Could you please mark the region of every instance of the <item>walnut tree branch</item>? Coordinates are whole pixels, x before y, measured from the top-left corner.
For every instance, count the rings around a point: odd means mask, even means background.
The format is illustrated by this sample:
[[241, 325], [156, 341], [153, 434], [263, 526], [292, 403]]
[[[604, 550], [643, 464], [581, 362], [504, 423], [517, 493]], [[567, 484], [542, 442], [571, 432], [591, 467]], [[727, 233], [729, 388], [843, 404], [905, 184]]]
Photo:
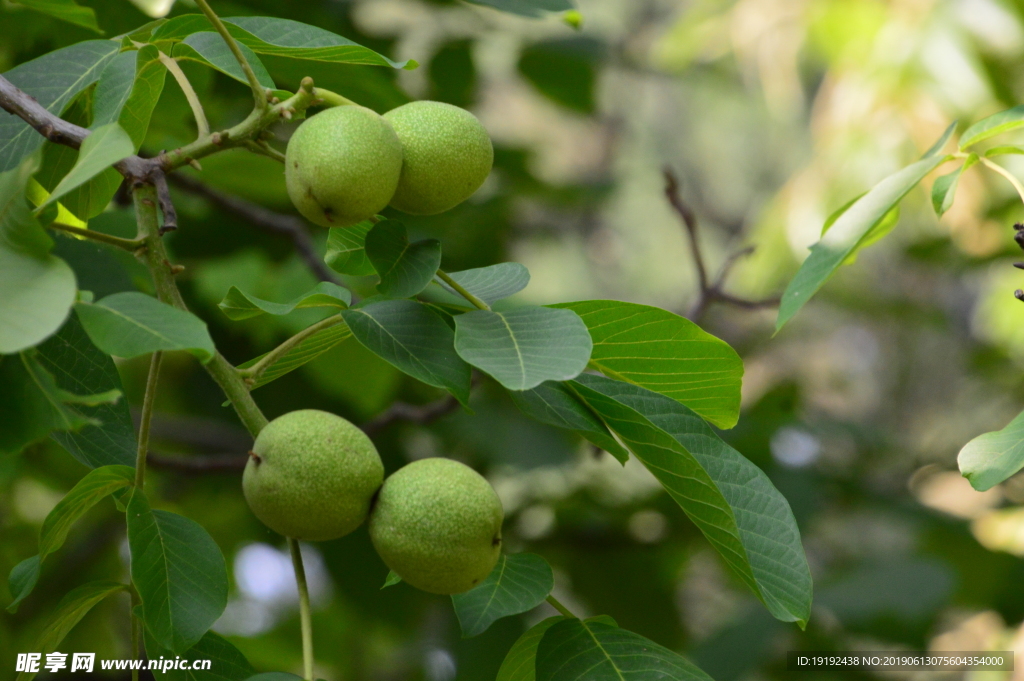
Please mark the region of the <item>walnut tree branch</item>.
[[338, 283], [339, 279], [320, 257], [302, 220], [296, 217], [271, 211], [257, 204], [220, 192], [199, 181], [187, 176], [174, 174], [169, 178], [173, 185], [190, 193], [205, 198], [216, 206], [239, 216], [253, 226], [272, 233], [284, 235], [290, 239], [299, 255], [319, 280]]
[[751, 300], [735, 296], [724, 291], [725, 280], [735, 264], [741, 259], [754, 252], [754, 247], [746, 247], [729, 255], [720, 268], [713, 281], [709, 279], [708, 272], [698, 238], [698, 222], [694, 213], [682, 198], [680, 194], [678, 181], [672, 169], [665, 166], [663, 173], [665, 180], [665, 195], [670, 205], [679, 216], [689, 237], [690, 248], [697, 273], [699, 290], [696, 302], [687, 316], [691, 320], [699, 320], [711, 304], [720, 303], [751, 310], [774, 307], [780, 304], [780, 297]]

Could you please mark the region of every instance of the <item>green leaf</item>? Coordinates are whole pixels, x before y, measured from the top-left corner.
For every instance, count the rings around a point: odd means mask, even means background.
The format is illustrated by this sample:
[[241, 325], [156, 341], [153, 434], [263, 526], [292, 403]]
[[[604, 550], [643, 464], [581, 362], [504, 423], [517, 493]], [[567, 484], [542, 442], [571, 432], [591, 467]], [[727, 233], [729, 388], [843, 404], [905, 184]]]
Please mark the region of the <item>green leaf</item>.
[[1024, 148], [1012, 145], [1005, 145], [991, 148], [986, 151], [981, 155], [986, 158], [990, 158], [1002, 155], [1024, 155]]
[[511, 555], [502, 555], [490, 574], [481, 584], [465, 593], [453, 595], [452, 600], [464, 637], [469, 638], [483, 633], [497, 619], [529, 611], [544, 602], [554, 586], [554, 579], [551, 567], [542, 557], [534, 554], [523, 553]]
[[355, 338], [368, 349], [405, 373], [429, 385], [448, 390], [463, 404], [468, 403], [472, 369], [454, 352], [455, 335], [441, 317], [427, 306], [416, 301], [401, 299], [381, 301], [343, 311], [342, 315]]
[[544, 634], [536, 653], [536, 681], [644, 681], [669, 680], [676, 681], [711, 681], [710, 677], [680, 655], [637, 634], [599, 621], [568, 618], [553, 624]]
[[250, 677], [245, 681], [303, 681], [301, 677], [291, 673], [281, 672], [264, 672]]
[[963, 173], [980, 160], [977, 154], [972, 153], [959, 168], [948, 174], [935, 179], [932, 189], [932, 203], [936, 214], [940, 217], [952, 207], [959, 180]]
[[10, 592], [15, 599], [5, 608], [8, 612], [15, 613], [21, 601], [31, 593], [38, 581], [41, 570], [41, 558], [38, 554], [18, 563], [11, 571], [8, 581]]
[[796, 622], [803, 626], [811, 613], [812, 583], [798, 528], [788, 503], [758, 467], [724, 442], [702, 418], [678, 402], [636, 386], [593, 375], [583, 375], [570, 384], [660, 482], [730, 566], [778, 620]]
[[228, 293], [218, 305], [228, 318], [237, 321], [259, 316], [265, 313], [279, 316], [288, 314], [296, 309], [319, 307], [328, 307], [343, 309], [351, 305], [351, 292], [347, 289], [331, 282], [320, 282], [310, 291], [286, 303], [274, 303], [244, 293], [235, 286], [231, 286]]
[[51, 374], [38, 362], [35, 351], [27, 351], [19, 354], [0, 357], [0, 384], [4, 389], [0, 391], [0, 421], [4, 426], [0, 431], [0, 452], [17, 453], [26, 445], [45, 436], [54, 430], [77, 430], [88, 425], [96, 425], [97, 421], [82, 414], [79, 410], [79, 404], [89, 406], [118, 399], [121, 392], [115, 391], [94, 395], [80, 396], [59, 388]]
[[561, 428], [571, 430], [613, 455], [616, 459], [625, 464], [629, 457], [629, 452], [619, 444], [604, 424], [564, 383], [548, 381], [528, 391], [510, 391], [509, 394], [519, 409], [528, 416], [538, 421]]
[[325, 259], [326, 264], [339, 273], [357, 276], [363, 276], [374, 275], [376, 271], [365, 253], [365, 237], [375, 224], [367, 220], [350, 227], [340, 228], [330, 228]]
[[919, 161], [889, 176], [869, 191], [840, 216], [820, 241], [811, 248], [811, 252], [783, 294], [775, 330], [781, 329], [824, 284], [859, 246], [875, 225], [882, 221], [913, 188], [930, 172], [947, 160], [948, 156], [933, 156]]
[[[60, 328], [67, 316], [76, 294], [76, 283], [73, 271], [63, 260], [50, 254], [53, 242], [32, 214], [24, 193], [31, 175], [38, 166], [35, 158], [28, 158], [18, 167], [0, 174], [0, 354], [14, 353], [38, 344]], [[4, 119], [0, 117], [0, 131]]]
[[[57, 334], [38, 347], [37, 359], [54, 377], [58, 388], [74, 394], [123, 393], [120, 377], [112, 359], [93, 345], [76, 316], [71, 316]], [[121, 399], [92, 407], [80, 406], [76, 409], [97, 424], [86, 425], [76, 431], [53, 431], [50, 435], [77, 459], [91, 468], [114, 464], [134, 466], [137, 449], [137, 441], [127, 401]]]
[[[65, 637], [94, 606], [109, 596], [128, 589], [127, 585], [111, 581], [94, 581], [71, 590], [61, 600], [43, 632], [32, 647], [32, 651], [42, 653], [44, 658], [47, 653], [54, 652]], [[36, 676], [36, 672], [21, 672], [16, 681], [30, 681]]]
[[1024, 411], [1001, 430], [982, 434], [969, 442], [959, 451], [958, 464], [962, 475], [969, 480], [975, 490], [984, 491], [1008, 479], [1024, 467]]
[[134, 153], [135, 147], [127, 132], [122, 129], [118, 123], [110, 123], [92, 131], [82, 144], [77, 162], [71, 170], [52, 191], [49, 198], [39, 207], [42, 208], [87, 182], [106, 169]]
[[565, 620], [572, 619], [562, 616], [554, 616], [541, 621], [520, 636], [507, 654], [499, 670], [496, 681], [536, 681], [536, 657], [538, 647], [547, 630], [555, 624]]
[[[59, 116], [77, 94], [97, 81], [107, 64], [119, 51], [117, 42], [107, 40], [92, 40], [78, 43], [49, 53], [11, 69], [3, 74], [12, 84], [34, 97], [45, 109]], [[30, 126], [17, 116], [0, 115], [0, 172], [15, 168], [20, 162], [43, 144], [44, 138]]]
[[114, 293], [94, 303], [77, 303], [75, 307], [84, 328], [95, 345], [108, 354], [129, 358], [161, 350], [186, 350], [205, 363], [213, 357], [215, 348], [205, 323], [193, 314], [173, 307], [145, 294], [134, 292]]
[[[243, 654], [230, 642], [212, 631], [208, 631], [198, 642], [180, 656], [189, 660], [211, 660], [210, 670], [183, 670], [170, 668], [166, 670], [161, 669], [158, 677], [163, 681], [244, 681], [255, 675], [255, 670]], [[147, 656], [150, 660], [156, 660], [161, 657], [172, 662], [176, 657], [171, 651], [159, 646], [147, 631], [145, 645]]]
[[389, 570], [389, 572], [384, 583], [381, 587], [380, 590], [396, 585], [401, 582], [402, 582], [402, 578], [396, 573], [392, 570]]
[[585, 369], [592, 349], [592, 342], [586, 326], [573, 310], [538, 307], [522, 307], [502, 312], [479, 310], [456, 316], [455, 348], [459, 355], [470, 364], [488, 373], [509, 390], [529, 390], [548, 380], [566, 380], [575, 377]]
[[[473, 295], [489, 305], [515, 294], [526, 288], [530, 280], [530, 273], [526, 267], [518, 263], [506, 262], [486, 267], [448, 273], [451, 278]], [[468, 307], [467, 301], [459, 294], [442, 282], [433, 282], [447, 294], [443, 302]]]
[[39, 554], [21, 563], [12, 570], [9, 580], [15, 599], [7, 608], [9, 612], [14, 612], [21, 601], [31, 593], [37, 581], [43, 560], [62, 546], [73, 524], [95, 505], [114, 492], [133, 484], [135, 473], [132, 467], [116, 465], [96, 468], [85, 475], [48, 514], [40, 530]]
[[[173, 58], [190, 60], [205, 64], [248, 86], [248, 80], [237, 60], [221, 36], [214, 31], [205, 31], [192, 34], [174, 46]], [[266, 88], [275, 90], [276, 86], [265, 67], [254, 52], [244, 44], [240, 43], [239, 47], [255, 73], [260, 84]]]
[[21, 5], [39, 12], [56, 18], [94, 31], [101, 34], [104, 32], [98, 26], [94, 10], [77, 4], [72, 0], [12, 0], [16, 4]]
[[[369, 49], [338, 35], [317, 27], [290, 20], [270, 17], [231, 17], [222, 19], [232, 36], [258, 54], [264, 54], [323, 62], [387, 66], [409, 69], [417, 67], [416, 61], [395, 62]], [[171, 19], [152, 33], [151, 41], [180, 40], [194, 33], [213, 30], [205, 16], [198, 14], [188, 14]]]
[[615, 301], [584, 301], [550, 306], [571, 309], [580, 315], [590, 332], [594, 345], [590, 361], [591, 367], [612, 378], [636, 384], [681, 402], [718, 427], [731, 428], [738, 422], [743, 370], [742, 360], [727, 343], [705, 332], [696, 324], [676, 314], [656, 307]]
[[420, 293], [432, 280], [440, 266], [441, 254], [441, 243], [434, 238], [413, 243], [409, 242], [405, 225], [395, 220], [384, 220], [376, 224], [365, 236], [365, 253], [381, 279], [376, 290], [385, 295], [397, 298], [408, 298]]
[[963, 150], [977, 143], [995, 136], [1024, 126], [1024, 105], [1020, 105], [995, 114], [975, 123], [966, 130], [961, 137], [959, 148]]
[[[273, 364], [268, 367], [256, 382], [252, 389], [260, 387], [306, 364], [353, 335], [347, 325], [339, 324], [322, 330], [306, 339], [290, 350]], [[253, 366], [266, 355], [262, 355], [240, 365], [238, 368], [243, 369]]]
[[570, 0], [466, 0], [474, 4], [489, 6], [510, 13], [531, 17], [540, 17], [549, 12], [569, 11], [575, 8]]
[[218, 546], [202, 526], [188, 518], [169, 512], [151, 509], [145, 495], [137, 489], [128, 504], [127, 519], [132, 579], [141, 597], [146, 627], [158, 644], [179, 656], [198, 642], [223, 612], [227, 602], [228, 581], [225, 561]]

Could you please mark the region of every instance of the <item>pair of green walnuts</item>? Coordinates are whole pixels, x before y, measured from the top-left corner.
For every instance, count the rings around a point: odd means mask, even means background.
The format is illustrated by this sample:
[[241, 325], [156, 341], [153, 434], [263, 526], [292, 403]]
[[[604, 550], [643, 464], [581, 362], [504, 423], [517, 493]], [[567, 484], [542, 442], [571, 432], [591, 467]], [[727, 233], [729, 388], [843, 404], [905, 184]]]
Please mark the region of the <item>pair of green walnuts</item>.
[[286, 148], [285, 171], [286, 185], [290, 198], [301, 214], [314, 223], [327, 227], [347, 227], [371, 218], [388, 205], [409, 214], [432, 215], [449, 210], [471, 196], [483, 184], [493, 165], [493, 148], [487, 132], [476, 118], [466, 110], [441, 102], [419, 101], [397, 107], [382, 116], [363, 106], [345, 105], [328, 109], [309, 118], [295, 131]]
[[500, 556], [503, 510], [497, 494], [485, 479], [466, 465], [445, 458], [427, 458], [408, 464], [384, 481], [384, 468], [376, 448], [364, 432], [340, 416], [317, 410], [298, 410], [274, 419], [258, 434], [243, 475], [243, 491], [250, 508], [263, 523], [285, 536], [308, 541], [330, 540], [349, 534], [369, 518], [369, 535], [384, 563], [410, 585], [431, 593], [454, 594], [469, 591], [490, 574]]

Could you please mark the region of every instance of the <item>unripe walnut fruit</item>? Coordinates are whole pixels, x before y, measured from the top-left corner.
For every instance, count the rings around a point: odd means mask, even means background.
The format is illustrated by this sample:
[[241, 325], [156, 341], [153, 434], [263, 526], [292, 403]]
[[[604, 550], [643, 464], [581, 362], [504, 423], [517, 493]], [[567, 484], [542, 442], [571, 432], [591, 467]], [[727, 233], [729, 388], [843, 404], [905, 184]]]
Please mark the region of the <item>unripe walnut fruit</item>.
[[372, 110], [357, 105], [348, 105], [328, 109], [312, 116], [298, 127], [289, 141], [285, 156], [285, 179], [289, 196], [300, 213], [314, 223], [328, 227], [351, 226], [375, 215], [389, 203], [398, 184], [403, 160], [402, 146], [390, 124]]
[[387, 478], [379, 493], [370, 517], [369, 532], [375, 548], [389, 568], [414, 587], [436, 594], [456, 594], [472, 589], [488, 576], [500, 556], [503, 512], [499, 498], [489, 483], [471, 468], [455, 461], [442, 458], [427, 458], [409, 464]]
[[365, 433], [348, 421], [331, 413], [315, 410], [297, 410], [272, 420], [258, 435], [243, 474], [243, 493], [252, 511], [266, 525], [280, 534], [297, 539], [314, 541], [335, 539], [354, 531], [367, 517], [372, 497], [382, 485], [384, 470], [378, 452]]
[[467, 199], [480, 187], [490, 172], [493, 162], [493, 148], [488, 133], [472, 113], [453, 105], [431, 101], [418, 101], [401, 106], [386, 113], [383, 117], [391, 124], [403, 146], [404, 160], [400, 179], [390, 205], [403, 212], [421, 215], [433, 215], [450, 209]]

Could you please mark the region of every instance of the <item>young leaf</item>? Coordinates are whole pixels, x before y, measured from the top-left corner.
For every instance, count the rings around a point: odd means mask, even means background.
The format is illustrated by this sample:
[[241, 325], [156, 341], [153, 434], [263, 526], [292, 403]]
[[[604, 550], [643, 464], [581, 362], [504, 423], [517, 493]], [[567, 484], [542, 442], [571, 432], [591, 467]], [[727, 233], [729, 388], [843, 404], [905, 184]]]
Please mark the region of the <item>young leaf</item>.
[[759, 468], [723, 441], [698, 415], [674, 400], [633, 385], [594, 375], [582, 375], [570, 384], [581, 397], [625, 443], [643, 464], [651, 471], [728, 564], [777, 619], [796, 622], [803, 626], [810, 615], [812, 592], [811, 578], [794, 517], [787, 501]]
[[561, 382], [548, 381], [528, 391], [509, 391], [509, 395], [520, 410], [528, 416], [538, 421], [561, 428], [571, 430], [613, 455], [616, 459], [625, 464], [629, 457], [629, 452], [621, 446], [607, 428], [579, 398]]
[[557, 623], [571, 618], [560, 616], [554, 616], [543, 620], [521, 635], [507, 654], [499, 670], [496, 681], [536, 681], [536, 657], [538, 647], [547, 630]]
[[456, 316], [455, 348], [459, 355], [470, 364], [488, 373], [509, 390], [529, 390], [548, 380], [566, 380], [575, 377], [585, 369], [592, 350], [592, 342], [586, 326], [573, 310], [538, 307], [522, 307], [502, 312], [479, 310]]
[[194, 521], [173, 513], [151, 509], [142, 490], [135, 490], [127, 507], [128, 540], [131, 556], [131, 575], [142, 601], [145, 625], [158, 644], [180, 656], [199, 641], [223, 612], [227, 602], [228, 584], [226, 566], [220, 549], [203, 527]]
[[[20, 65], [4, 73], [4, 77], [17, 87], [36, 99], [42, 107], [59, 116], [76, 95], [97, 81], [106, 65], [119, 51], [118, 43], [108, 40], [92, 40], [78, 43], [46, 54], [38, 58]], [[26, 157], [41, 146], [46, 139], [18, 116], [0, 116], [0, 173], [14, 168]]]
[[[348, 325], [340, 324], [323, 329], [306, 339], [290, 350], [273, 364], [268, 367], [255, 383], [253, 389], [266, 384], [298, 368], [331, 349], [352, 335]], [[240, 369], [249, 368], [258, 362], [264, 356], [262, 355], [239, 365]]]
[[[248, 80], [237, 60], [221, 36], [214, 31], [204, 31], [191, 34], [175, 46], [173, 52], [174, 58], [193, 60], [207, 65], [248, 86]], [[255, 73], [260, 84], [266, 88], [275, 89], [276, 85], [255, 53], [244, 44], [239, 43], [239, 47]]]
[[588, 328], [594, 344], [589, 365], [609, 377], [636, 384], [681, 402], [720, 428], [731, 428], [738, 421], [743, 370], [742, 360], [728, 344], [704, 331], [696, 324], [676, 314], [656, 307], [616, 301], [584, 301], [550, 306], [570, 309], [579, 314]]
[[16, 599], [6, 608], [13, 613], [21, 601], [31, 593], [38, 578], [43, 560], [62, 546], [72, 525], [101, 500], [118, 490], [133, 484], [135, 471], [132, 467], [116, 465], [96, 468], [85, 475], [48, 514], [40, 531], [39, 554], [19, 564], [12, 572], [9, 581]]
[[97, 421], [82, 414], [78, 405], [92, 406], [120, 398], [119, 391], [82, 396], [60, 389], [49, 372], [37, 361], [35, 351], [28, 351], [15, 355], [0, 357], [0, 413], [0, 422], [5, 425], [0, 431], [0, 452], [17, 453], [26, 445], [45, 436], [54, 430], [77, 430], [89, 425], [96, 425]]
[[977, 143], [995, 136], [1024, 126], [1024, 105], [1020, 105], [995, 114], [975, 123], [966, 130], [961, 137], [959, 149], [963, 150]]
[[350, 227], [340, 228], [330, 228], [329, 233], [325, 261], [327, 265], [339, 273], [360, 276], [374, 275], [376, 271], [365, 254], [365, 236], [375, 224], [367, 220]]
[[71, 170], [52, 191], [49, 198], [39, 207], [42, 208], [62, 197], [72, 190], [84, 184], [114, 164], [133, 154], [135, 150], [132, 140], [118, 123], [110, 123], [92, 131], [82, 144], [77, 162]]
[[[340, 36], [320, 28], [295, 21], [270, 17], [231, 17], [222, 19], [229, 31], [237, 40], [257, 53], [322, 62], [375, 65], [411, 69], [418, 65], [415, 61], [395, 62], [369, 49]], [[188, 14], [171, 19], [153, 32], [150, 41], [181, 40], [194, 33], [213, 30], [211, 24], [201, 14]]]
[[824, 284], [858, 247], [866, 235], [930, 172], [947, 160], [947, 156], [938, 155], [923, 159], [891, 175], [878, 184], [852, 205], [836, 221], [821, 240], [811, 248], [811, 252], [783, 294], [775, 330], [780, 330]]
[[[35, 158], [29, 158], [18, 167], [0, 174], [0, 354], [10, 354], [36, 345], [55, 332], [64, 323], [75, 297], [76, 285], [74, 273], [63, 260], [50, 254], [53, 242], [32, 214], [25, 195], [30, 176], [39, 167]], [[0, 131], [4, 119], [0, 117]]]
[[[530, 280], [530, 273], [526, 267], [518, 263], [508, 262], [485, 267], [449, 273], [449, 276], [470, 293], [484, 302], [490, 304], [513, 295], [526, 288]], [[468, 306], [467, 301], [459, 294], [442, 282], [435, 282], [445, 293], [443, 302], [460, 306]]]
[[471, 369], [456, 353], [454, 347], [455, 335], [441, 317], [427, 306], [416, 301], [402, 299], [381, 301], [343, 311], [342, 315], [357, 340], [367, 348], [400, 370], [429, 385], [448, 390], [464, 405], [468, 402], [471, 379]]
[[384, 583], [381, 587], [380, 590], [396, 585], [402, 581], [402, 578], [396, 573], [392, 570], [389, 570], [389, 572]]
[[[32, 647], [33, 652], [40, 652], [43, 656], [56, 650], [65, 637], [94, 606], [109, 596], [127, 589], [127, 585], [111, 581], [94, 581], [71, 590], [60, 601], [55, 612], [49, 621], [46, 628]], [[31, 681], [35, 676], [36, 672], [21, 672], [16, 681]]]
[[1012, 145], [1005, 145], [991, 148], [985, 151], [982, 156], [986, 158], [990, 158], [1003, 155], [1024, 155], [1024, 148]]
[[451, 597], [465, 639], [484, 633], [496, 619], [526, 612], [541, 604], [550, 593], [554, 585], [553, 573], [549, 564], [539, 555], [525, 554], [501, 555], [498, 563], [486, 579], [470, 591]]
[[77, 4], [72, 0], [12, 0], [17, 4], [56, 18], [94, 31], [101, 34], [103, 33], [98, 26], [94, 10]]
[[573, 3], [569, 0], [466, 0], [474, 4], [489, 6], [510, 13], [531, 17], [540, 17], [549, 12], [569, 11], [574, 9]]
[[400, 222], [393, 220], [385, 220], [378, 223], [365, 235], [365, 253], [380, 277], [377, 288], [379, 292], [390, 297], [399, 298], [411, 297], [424, 290], [434, 277], [440, 265], [441, 255], [441, 244], [437, 239], [431, 239], [410, 243], [405, 226]]
[[630, 678], [639, 681], [662, 679], [676, 681], [711, 681], [710, 677], [694, 665], [676, 653], [632, 632], [598, 621], [567, 618], [549, 627], [539, 644], [536, 655], [536, 681], [543, 681], [623, 681]]
[[959, 451], [958, 464], [962, 475], [969, 480], [975, 490], [984, 491], [1006, 480], [1024, 468], [1024, 411], [1001, 430], [982, 434], [969, 442]]
[[[122, 391], [121, 379], [111, 357], [98, 349], [89, 339], [76, 316], [71, 316], [58, 333], [38, 347], [37, 360], [52, 374], [59, 388], [70, 393], [87, 395]], [[50, 433], [51, 437], [59, 443], [81, 462], [91, 468], [114, 464], [134, 466], [137, 449], [137, 441], [127, 401], [120, 399], [113, 402], [92, 407], [80, 406], [76, 409], [86, 417], [98, 423], [87, 425], [76, 431], [57, 430]]]
[[108, 354], [129, 358], [161, 350], [184, 350], [194, 354], [204, 364], [212, 358], [215, 348], [205, 323], [191, 313], [175, 308], [152, 297], [138, 292], [123, 292], [110, 295], [94, 303], [76, 303], [75, 308], [80, 320], [90, 338], [96, 346]]
[[955, 132], [958, 125], [959, 121], [953, 121], [946, 129], [942, 135], [925, 153], [921, 158], [929, 158], [938, 155], [943, 149]]
[[351, 291], [332, 282], [320, 282], [310, 291], [286, 303], [274, 303], [244, 293], [234, 286], [230, 287], [227, 295], [218, 305], [228, 318], [237, 321], [259, 316], [265, 313], [279, 316], [288, 314], [296, 309], [319, 307], [328, 307], [343, 309], [351, 305]]
[[935, 179], [932, 189], [932, 203], [936, 214], [940, 217], [952, 207], [959, 180], [963, 173], [979, 160], [978, 154], [971, 153], [959, 168], [948, 174]]
[[[244, 681], [255, 675], [255, 670], [244, 655], [232, 643], [212, 631], [208, 631], [197, 643], [180, 656], [188, 660], [211, 660], [210, 670], [194, 669], [185, 670], [169, 668], [165, 670], [161, 666], [159, 677], [162, 681]], [[174, 661], [176, 656], [170, 651], [159, 646], [147, 629], [145, 640], [146, 656], [151, 660], [156, 660], [161, 657], [169, 661]]]

